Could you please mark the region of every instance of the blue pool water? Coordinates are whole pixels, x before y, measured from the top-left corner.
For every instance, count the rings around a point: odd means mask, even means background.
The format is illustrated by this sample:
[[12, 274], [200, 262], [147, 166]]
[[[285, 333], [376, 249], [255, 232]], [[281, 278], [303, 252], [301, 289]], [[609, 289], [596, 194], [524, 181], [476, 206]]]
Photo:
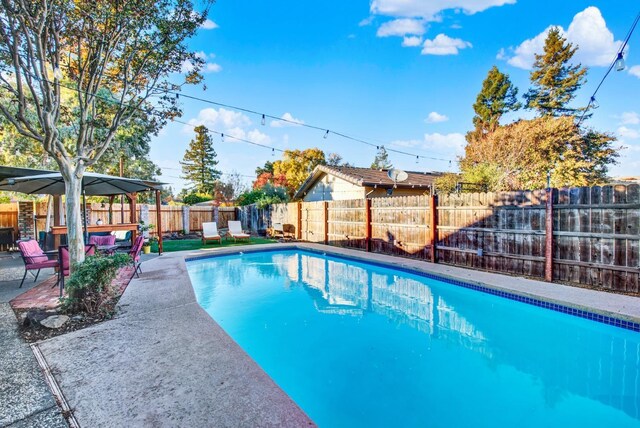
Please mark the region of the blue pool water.
[[426, 427], [640, 427], [640, 333], [634, 332], [388, 268], [308, 252], [292, 251], [246, 253], [191, 261], [187, 264], [198, 302], [307, 414], [321, 427], [421, 426]]

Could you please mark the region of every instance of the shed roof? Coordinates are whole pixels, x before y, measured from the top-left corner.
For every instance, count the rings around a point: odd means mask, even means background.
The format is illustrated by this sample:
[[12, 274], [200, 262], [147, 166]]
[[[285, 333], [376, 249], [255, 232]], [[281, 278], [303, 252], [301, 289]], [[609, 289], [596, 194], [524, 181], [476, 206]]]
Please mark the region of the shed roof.
[[336, 166], [318, 165], [296, 192], [294, 198], [302, 198], [309, 189], [324, 175], [332, 175], [358, 186], [367, 187], [391, 188], [395, 186], [398, 188], [404, 188], [427, 187], [433, 184], [436, 178], [440, 177], [443, 174], [439, 172], [427, 172], [407, 171], [408, 177], [406, 181], [394, 183], [388, 176], [388, 169], [378, 169], [344, 166]]

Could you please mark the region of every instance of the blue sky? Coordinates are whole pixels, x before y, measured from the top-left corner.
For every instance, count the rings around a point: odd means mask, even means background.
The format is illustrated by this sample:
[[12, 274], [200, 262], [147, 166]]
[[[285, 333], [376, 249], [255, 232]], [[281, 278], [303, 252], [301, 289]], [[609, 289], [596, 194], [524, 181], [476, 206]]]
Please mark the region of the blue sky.
[[[488, 70], [494, 65], [509, 75], [522, 94], [529, 88], [529, 68], [535, 51], [540, 51], [546, 30], [552, 25], [561, 26], [567, 38], [580, 46], [578, 60], [589, 67], [588, 80], [573, 104], [585, 106], [639, 10], [637, 3], [619, 0], [542, 2], [534, 0], [327, 0], [319, 5], [303, 1], [219, 0], [210, 10], [209, 19], [190, 44], [206, 59], [205, 75], [206, 91], [200, 86], [185, 89], [188, 94], [277, 116], [290, 118], [419, 155], [445, 159], [429, 160], [391, 153], [389, 157], [396, 168], [425, 171], [457, 171], [456, 157], [463, 153], [465, 133], [471, 128], [472, 105]], [[375, 155], [375, 148], [331, 135], [325, 140], [322, 132], [270, 121], [261, 126], [261, 117], [182, 98], [183, 120], [279, 149], [318, 147], [327, 153], [336, 152], [356, 166], [369, 166]], [[640, 53], [634, 48], [640, 39], [640, 28], [630, 38], [626, 71], [612, 73], [596, 96], [599, 106], [587, 124], [617, 134], [622, 150], [619, 165], [611, 167], [611, 176], [640, 174]], [[162, 180], [179, 189], [182, 185], [179, 162], [194, 132], [189, 126], [171, 122], [152, 143], [151, 158], [163, 168]], [[271, 150], [215, 136], [220, 170], [252, 176], [256, 167], [279, 156], [272, 156]], [[504, 119], [504, 123], [532, 113], [522, 110]]]

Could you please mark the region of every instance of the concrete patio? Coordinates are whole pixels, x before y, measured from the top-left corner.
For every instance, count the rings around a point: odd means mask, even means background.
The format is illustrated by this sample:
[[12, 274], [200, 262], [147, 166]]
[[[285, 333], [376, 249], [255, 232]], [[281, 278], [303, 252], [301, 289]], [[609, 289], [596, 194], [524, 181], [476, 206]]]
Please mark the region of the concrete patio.
[[[240, 248], [218, 248], [209, 250], [169, 253], [143, 263], [143, 276], [132, 281], [120, 300], [118, 314], [114, 319], [85, 329], [53, 338], [37, 345], [80, 426], [296, 426], [313, 425], [312, 421], [198, 305], [186, 269], [185, 258], [238, 252]], [[246, 252], [270, 248], [307, 248], [361, 260], [392, 264], [397, 267], [414, 269], [539, 299], [608, 315], [640, 323], [640, 298], [464, 269], [455, 267], [313, 244], [270, 244], [241, 249]]]
[[23, 264], [19, 254], [0, 253], [0, 404], [0, 426], [23, 427], [68, 427], [57, 404], [46, 383], [44, 377], [31, 349], [18, 334], [17, 321], [8, 301], [54, 275], [53, 269], [43, 270], [36, 283], [31, 276], [26, 279], [23, 288], [18, 288], [24, 271]]

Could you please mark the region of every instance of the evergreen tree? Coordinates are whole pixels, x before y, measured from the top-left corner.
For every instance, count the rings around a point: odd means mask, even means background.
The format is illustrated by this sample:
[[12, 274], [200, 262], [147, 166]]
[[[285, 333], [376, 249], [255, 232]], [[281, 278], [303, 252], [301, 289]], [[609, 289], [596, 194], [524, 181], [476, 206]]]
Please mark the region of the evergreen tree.
[[499, 125], [499, 121], [504, 114], [510, 111], [516, 111], [522, 106], [517, 100], [518, 89], [511, 82], [508, 75], [503, 73], [494, 65], [488, 73], [482, 84], [482, 88], [473, 105], [475, 115], [473, 118], [473, 123], [475, 127], [475, 132], [481, 135], [494, 131]]
[[221, 177], [221, 172], [215, 168], [218, 163], [216, 159], [216, 153], [213, 147], [213, 142], [206, 127], [201, 125], [195, 128], [196, 138], [191, 141], [187, 150], [181, 162], [183, 175], [182, 178], [191, 182], [195, 191], [202, 194], [212, 195], [215, 189], [216, 181]]
[[537, 110], [541, 116], [557, 116], [573, 114], [581, 110], [567, 106], [575, 96], [575, 92], [584, 84], [587, 70], [579, 64], [575, 65], [569, 64], [577, 49], [562, 36], [558, 28], [553, 28], [549, 32], [545, 41], [544, 53], [535, 55], [535, 61], [530, 76], [532, 87], [524, 96], [527, 109]]
[[379, 146], [377, 153], [371, 166], [372, 169], [389, 169], [393, 167], [388, 158], [388, 154], [384, 146]]

